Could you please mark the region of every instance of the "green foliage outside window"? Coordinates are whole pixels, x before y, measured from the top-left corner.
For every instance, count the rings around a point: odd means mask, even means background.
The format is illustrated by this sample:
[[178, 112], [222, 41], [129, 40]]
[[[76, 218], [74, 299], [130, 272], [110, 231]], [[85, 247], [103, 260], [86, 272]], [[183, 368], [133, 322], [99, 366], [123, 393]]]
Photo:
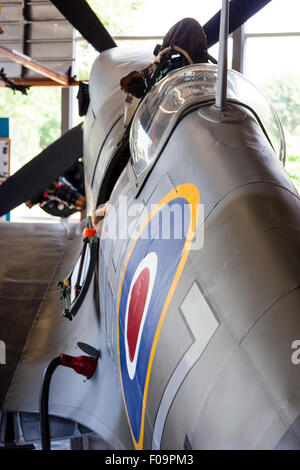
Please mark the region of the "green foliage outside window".
[[135, 14], [144, 3], [144, 0], [88, 0], [89, 4], [108, 30], [111, 35], [127, 35], [131, 33], [135, 20]]
[[16, 170], [59, 137], [61, 133], [61, 87], [31, 87], [27, 96], [23, 95], [18, 92], [14, 93], [8, 88], [4, 88], [0, 89], [0, 117], [10, 117], [10, 134], [12, 141], [12, 171]]
[[[140, 7], [144, 5], [144, 0], [88, 0], [88, 3], [112, 36], [116, 36], [129, 35], [133, 33], [136, 19], [136, 15]], [[83, 80], [88, 80], [89, 75], [92, 64], [97, 54], [91, 45], [89, 45], [86, 40], [78, 42], [77, 47], [77, 71], [78, 79]]]
[[300, 193], [300, 103], [300, 87], [299, 74], [294, 74], [274, 76], [265, 82], [263, 88], [268, 97], [269, 97], [278, 113], [283, 125], [287, 146], [287, 154], [286, 169], [294, 184]]

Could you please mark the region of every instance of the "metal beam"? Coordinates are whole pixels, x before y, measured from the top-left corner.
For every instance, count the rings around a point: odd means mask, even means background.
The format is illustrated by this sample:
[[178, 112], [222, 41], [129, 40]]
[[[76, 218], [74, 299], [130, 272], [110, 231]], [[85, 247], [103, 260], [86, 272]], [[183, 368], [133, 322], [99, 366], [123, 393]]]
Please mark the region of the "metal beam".
[[71, 88], [62, 88], [61, 93], [61, 133], [62, 135], [68, 131], [72, 126], [72, 102], [71, 95], [72, 91]]
[[215, 106], [223, 111], [226, 107], [227, 89], [228, 48], [229, 19], [229, 0], [222, 0], [222, 6], [220, 24], [219, 47], [218, 67], [217, 76], [216, 97], [216, 101]]
[[298, 37], [300, 36], [300, 32], [277, 32], [272, 33], [245, 33], [245, 38], [265, 38], [284, 37]]
[[[26, 79], [20, 78], [11, 78], [17, 85], [30, 86], [38, 86], [51, 87], [55, 86], [64, 87], [66, 86], [59, 83], [49, 79], [45, 78], [30, 78]], [[70, 81], [67, 86], [67, 87], [74, 86], [78, 86], [80, 82], [81, 81], [75, 80], [70, 80]]]
[[243, 69], [244, 49], [245, 38], [244, 31], [244, 26], [242, 26], [236, 30], [232, 33], [233, 45], [232, 65], [232, 69], [237, 71], [241, 73], [243, 73]]
[[15, 62], [19, 63], [24, 66], [36, 72], [53, 80], [61, 85], [65, 86], [69, 86], [69, 80], [67, 76], [58, 73], [48, 68], [33, 60], [29, 57], [15, 50], [9, 49], [3, 46], [0, 46], [0, 54], [10, 59]]
[[[121, 36], [113, 36], [113, 39], [117, 41], [121, 41], [124, 40], [126, 41], [131, 40], [133, 41], [138, 40], [136, 41], [145, 40], [163, 40], [164, 36], [159, 35], [155, 35], [151, 36], [150, 35], [146, 36], [132, 36], [128, 35], [128, 36], [123, 35]], [[80, 36], [79, 36], [75, 38], [76, 43], [77, 42], [83, 42], [83, 41], [87, 42], [87, 41], [84, 37]]]

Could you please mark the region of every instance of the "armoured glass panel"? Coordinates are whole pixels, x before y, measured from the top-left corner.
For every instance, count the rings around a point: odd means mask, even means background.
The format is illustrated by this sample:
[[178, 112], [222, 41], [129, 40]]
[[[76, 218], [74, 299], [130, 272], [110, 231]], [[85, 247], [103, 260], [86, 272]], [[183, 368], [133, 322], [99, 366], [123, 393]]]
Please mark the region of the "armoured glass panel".
[[[203, 105], [208, 101], [214, 100], [216, 87], [217, 69], [215, 65], [199, 64], [185, 67], [169, 74], [154, 87], [145, 98], [138, 109], [134, 118], [130, 138], [130, 147], [136, 174], [140, 174], [153, 163], [165, 144], [174, 127], [185, 110], [196, 105]], [[236, 71], [228, 70], [228, 86], [227, 97], [246, 105], [255, 111], [259, 117], [279, 158], [284, 159], [285, 145], [282, 127], [277, 114], [267, 97], [262, 93], [243, 76]]]

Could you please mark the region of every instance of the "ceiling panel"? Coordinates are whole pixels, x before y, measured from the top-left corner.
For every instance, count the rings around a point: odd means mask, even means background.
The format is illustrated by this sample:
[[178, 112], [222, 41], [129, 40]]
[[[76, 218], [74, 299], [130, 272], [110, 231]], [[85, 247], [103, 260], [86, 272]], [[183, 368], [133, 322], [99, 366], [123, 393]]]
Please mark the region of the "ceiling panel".
[[[0, 25], [4, 32], [0, 36], [0, 44], [10, 49], [14, 49], [23, 53], [57, 72], [64, 74], [74, 62], [74, 29], [64, 18], [51, 2], [47, 0], [25, 0], [24, 2], [16, 0], [0, 0], [2, 8], [0, 11]], [[19, 65], [14, 63], [0, 55], [0, 68], [3, 67], [8, 77], [13, 78], [41, 78], [41, 75], [31, 70], [26, 69]]]

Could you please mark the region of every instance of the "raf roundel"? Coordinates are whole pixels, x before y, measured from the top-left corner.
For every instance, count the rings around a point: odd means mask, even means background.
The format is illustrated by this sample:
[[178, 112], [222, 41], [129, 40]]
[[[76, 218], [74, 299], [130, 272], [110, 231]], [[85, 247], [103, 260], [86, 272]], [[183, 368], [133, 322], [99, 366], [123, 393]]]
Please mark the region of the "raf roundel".
[[[135, 237], [131, 245], [124, 267], [120, 285], [118, 308], [118, 332], [119, 366], [123, 397], [128, 420], [134, 444], [137, 449], [143, 449], [143, 440], [147, 395], [151, 369], [156, 347], [165, 315], [188, 256], [196, 226], [200, 201], [198, 189], [193, 184], [185, 184], [175, 188], [163, 198], [152, 212]], [[169, 227], [167, 238], [164, 230]]]
[[151, 252], [141, 262], [137, 268], [132, 280], [127, 301], [125, 320], [125, 340], [126, 360], [129, 378], [133, 379], [135, 374], [138, 354], [140, 348], [141, 338], [144, 326], [153, 289], [157, 268], [157, 256], [155, 252]]

